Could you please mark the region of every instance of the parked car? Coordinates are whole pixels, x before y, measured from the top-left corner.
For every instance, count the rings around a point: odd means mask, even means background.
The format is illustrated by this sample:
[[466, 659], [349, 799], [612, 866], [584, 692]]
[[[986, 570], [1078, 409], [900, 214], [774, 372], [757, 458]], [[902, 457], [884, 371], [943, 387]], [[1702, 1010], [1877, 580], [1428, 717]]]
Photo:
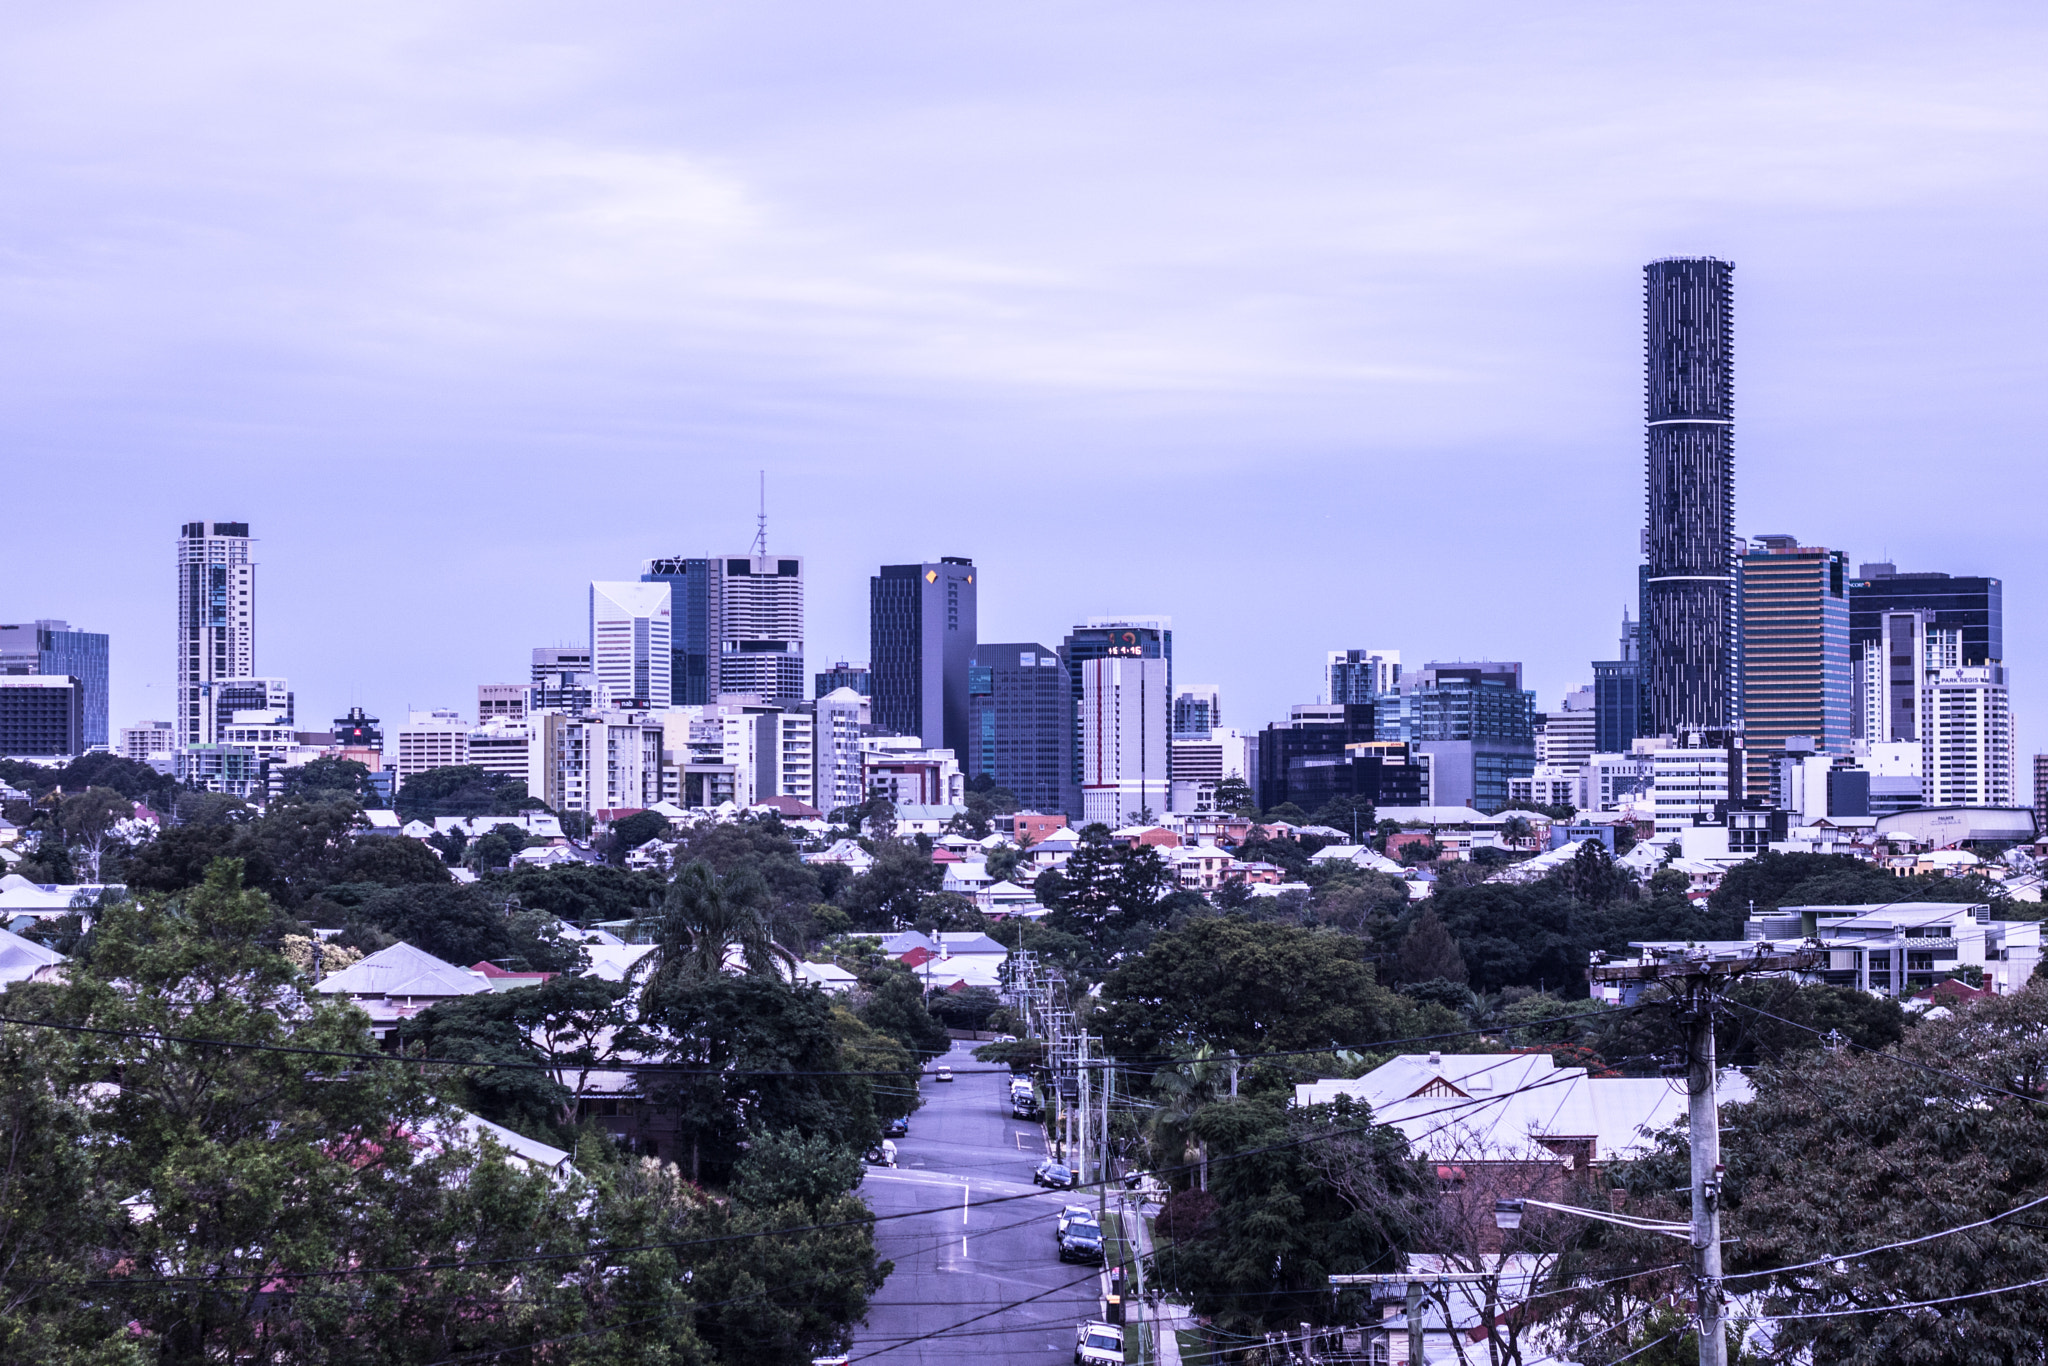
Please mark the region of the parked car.
[[1058, 1218], [1055, 1233], [1056, 1238], [1063, 1236], [1071, 1225], [1077, 1222], [1095, 1224], [1096, 1216], [1086, 1205], [1070, 1204], [1063, 1208]]
[[894, 1143], [886, 1139], [878, 1145], [867, 1152], [867, 1163], [893, 1168], [897, 1166], [897, 1150]]
[[1062, 1262], [1078, 1262], [1099, 1265], [1104, 1261], [1104, 1245], [1100, 1228], [1096, 1224], [1075, 1222], [1059, 1240], [1059, 1257]]
[[1097, 1321], [1090, 1321], [1078, 1326], [1074, 1356], [1075, 1366], [1124, 1366], [1123, 1331], [1119, 1326]]
[[1034, 1184], [1054, 1189], [1071, 1189], [1075, 1184], [1075, 1175], [1067, 1166], [1053, 1159], [1048, 1159], [1038, 1164], [1033, 1175]]
[[954, 1079], [950, 1065], [940, 1064], [933, 1069], [932, 1078], [935, 1082], [951, 1083]]
[[899, 1116], [888, 1120], [885, 1125], [885, 1136], [890, 1138], [906, 1136], [908, 1131], [908, 1122], [907, 1117]]

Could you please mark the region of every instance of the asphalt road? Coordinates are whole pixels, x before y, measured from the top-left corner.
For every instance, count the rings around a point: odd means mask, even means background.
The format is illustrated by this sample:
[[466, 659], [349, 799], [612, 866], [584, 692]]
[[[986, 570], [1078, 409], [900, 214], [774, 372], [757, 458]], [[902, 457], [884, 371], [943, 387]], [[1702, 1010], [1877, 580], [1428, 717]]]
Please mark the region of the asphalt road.
[[[1100, 1295], [1098, 1268], [1059, 1261], [1053, 1232], [1058, 1212], [1068, 1201], [1094, 1203], [1093, 1193], [1038, 1191], [1030, 1174], [1045, 1153], [1038, 1127], [1011, 1117], [1006, 1074], [959, 1075], [952, 1084], [932, 1083], [928, 1070], [922, 1088], [925, 1104], [911, 1116], [909, 1135], [896, 1140], [899, 1165], [895, 1170], [871, 1167], [862, 1191], [878, 1216], [919, 1209], [930, 1212], [876, 1224], [878, 1252], [895, 1263], [851, 1349], [852, 1360], [896, 1366], [973, 1361], [978, 1366], [1062, 1366], [1072, 1358], [1074, 1327], [1096, 1314]], [[969, 1045], [957, 1045], [946, 1060], [956, 1068], [978, 1068]], [[998, 1196], [1028, 1197], [981, 1205]]]

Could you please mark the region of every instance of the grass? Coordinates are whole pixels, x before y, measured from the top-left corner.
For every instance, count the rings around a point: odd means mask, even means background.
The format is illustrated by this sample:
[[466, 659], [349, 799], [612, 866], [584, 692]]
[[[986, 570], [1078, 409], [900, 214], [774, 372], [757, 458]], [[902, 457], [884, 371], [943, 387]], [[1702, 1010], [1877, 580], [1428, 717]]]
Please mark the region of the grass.
[[1191, 1329], [1176, 1330], [1176, 1336], [1183, 1366], [1209, 1366], [1213, 1361], [1201, 1332]]

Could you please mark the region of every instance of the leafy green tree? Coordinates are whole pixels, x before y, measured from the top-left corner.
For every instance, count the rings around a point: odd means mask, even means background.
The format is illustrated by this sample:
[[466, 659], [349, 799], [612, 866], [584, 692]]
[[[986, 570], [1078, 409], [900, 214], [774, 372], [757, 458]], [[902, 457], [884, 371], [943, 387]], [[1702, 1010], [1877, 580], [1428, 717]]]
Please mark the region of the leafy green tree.
[[348, 799], [365, 808], [379, 808], [385, 804], [367, 766], [357, 761], [330, 757], [322, 757], [284, 771], [284, 794], [310, 800], [330, 800], [336, 797]]
[[552, 918], [542, 912], [511, 908], [494, 898], [489, 887], [450, 884], [383, 887], [366, 884], [340, 884], [323, 888], [319, 897], [300, 908], [300, 914], [316, 923], [375, 929], [383, 938], [366, 942], [345, 933], [343, 941], [372, 952], [389, 940], [401, 940], [458, 967], [486, 961], [538, 971], [564, 971], [578, 966], [582, 960], [580, 948], [562, 938]]
[[1373, 1126], [1364, 1108], [1318, 1106], [1291, 1112], [1277, 1101], [1245, 1098], [1206, 1105], [1190, 1121], [1195, 1140], [1208, 1150], [1208, 1191], [1216, 1204], [1192, 1236], [1174, 1241], [1156, 1255], [1158, 1277], [1223, 1332], [1249, 1336], [1301, 1323], [1357, 1322], [1366, 1305], [1356, 1292], [1333, 1298], [1330, 1275], [1400, 1270], [1405, 1228], [1386, 1219], [1387, 1199], [1362, 1210], [1310, 1155], [1341, 1140], [1350, 1144], [1352, 1186], [1404, 1193], [1421, 1185], [1399, 1130]]
[[1062, 867], [1041, 872], [1033, 887], [1041, 903], [1049, 909], [1048, 924], [1056, 930], [1082, 937], [1106, 953], [1121, 947], [1133, 931], [1162, 923], [1165, 917], [1160, 904], [1174, 885], [1172, 872], [1152, 845], [1122, 846], [1113, 843], [1107, 826], [1092, 824], [1082, 829], [1076, 850]]
[[544, 867], [523, 864], [513, 869], [502, 888], [524, 907], [544, 910], [569, 923], [584, 927], [602, 921], [628, 920], [658, 909], [666, 893], [666, 880], [656, 874], [616, 868], [607, 865], [577, 862]]
[[874, 866], [853, 881], [842, 894], [842, 903], [858, 929], [889, 930], [899, 922], [914, 922], [926, 894], [939, 891], [944, 879], [944, 870], [930, 860], [929, 855], [913, 846], [877, 840]]
[[669, 819], [654, 811], [644, 810], [614, 822], [610, 827], [613, 850], [620, 856], [652, 840], [665, 837], [671, 830]]
[[1204, 1044], [1243, 1053], [1355, 1044], [1396, 1035], [1395, 1023], [1409, 1006], [1377, 982], [1360, 941], [1340, 933], [1230, 915], [1204, 918], [1158, 936], [1143, 956], [1118, 966], [1102, 985], [1102, 1031], [1112, 1054], [1128, 1058], [1153, 1057]]
[[504, 778], [474, 764], [434, 768], [408, 777], [394, 799], [394, 807], [403, 821], [430, 820], [438, 816], [512, 816], [527, 810], [545, 810], [544, 804], [528, 796], [524, 780]]
[[772, 975], [794, 956], [774, 943], [764, 910], [768, 890], [758, 875], [746, 870], [721, 879], [705, 862], [694, 861], [679, 869], [666, 897], [658, 929], [657, 948], [643, 991], [643, 999], [651, 1000], [673, 982], [714, 978], [724, 972], [729, 954], [735, 953], [750, 974]]
[[522, 826], [501, 822], [474, 841], [468, 849], [466, 857], [478, 870], [502, 870], [508, 867], [514, 855], [527, 846], [528, 837]]
[[36, 770], [50, 776], [56, 785], [69, 794], [97, 786], [112, 789], [131, 801], [142, 801], [158, 812], [168, 812], [175, 802], [178, 790], [177, 780], [143, 763], [105, 752], [96, 752], [79, 756], [59, 770]]
[[1233, 775], [1220, 780], [1217, 785], [1214, 799], [1217, 810], [1255, 817], [1258, 813], [1256, 806], [1256, 795], [1247, 781], [1241, 777]]
[[856, 1012], [863, 1023], [880, 1033], [894, 1039], [914, 1054], [930, 1057], [945, 1053], [952, 1045], [946, 1026], [935, 1018], [926, 1007], [923, 989], [911, 970], [895, 963], [871, 989], [868, 999]]
[[1325, 803], [1309, 819], [1310, 824], [1325, 826], [1345, 832], [1346, 836], [1355, 840], [1371, 833], [1375, 824], [1376, 807], [1372, 799], [1360, 796], [1338, 796]]
[[1549, 880], [1531, 884], [1488, 883], [1436, 892], [1429, 904], [1456, 942], [1474, 989], [1491, 992], [1518, 985], [1557, 987], [1576, 983], [1582, 992], [1587, 953], [1585, 928], [1578, 922], [1583, 910], [1564, 888]]
[[1468, 980], [1468, 970], [1455, 941], [1431, 907], [1425, 907], [1411, 926], [1402, 943], [1399, 959], [1401, 979], [1407, 982], [1420, 982], [1438, 979], [1462, 984]]

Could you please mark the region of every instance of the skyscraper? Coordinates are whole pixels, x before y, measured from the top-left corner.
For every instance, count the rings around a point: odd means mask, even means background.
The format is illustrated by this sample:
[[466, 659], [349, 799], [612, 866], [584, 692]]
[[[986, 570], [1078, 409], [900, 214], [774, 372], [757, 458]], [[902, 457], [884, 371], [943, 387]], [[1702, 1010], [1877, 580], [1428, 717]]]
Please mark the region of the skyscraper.
[[104, 634], [73, 630], [65, 621], [46, 619], [24, 624], [0, 625], [0, 674], [66, 676], [77, 679], [83, 691], [82, 743], [85, 748], [109, 745], [109, 637]]
[[672, 614], [670, 589], [666, 583], [593, 581], [590, 586], [590, 649], [593, 671], [610, 695], [611, 705], [625, 709], [667, 709], [672, 701]]
[[641, 581], [669, 583], [671, 591], [672, 627], [671, 693], [673, 705], [704, 705], [713, 699], [709, 683], [713, 653], [710, 607], [711, 566], [717, 562], [707, 557], [676, 557], [650, 559]]
[[804, 574], [802, 557], [770, 556], [757, 544], [747, 555], [668, 557], [650, 560], [642, 582], [668, 584], [672, 594], [672, 693], [675, 705], [703, 705], [727, 694], [753, 694], [770, 701], [798, 701], [808, 696], [804, 674]]
[[946, 748], [963, 757], [969, 746], [968, 670], [977, 645], [977, 572], [970, 558], [944, 556], [939, 562], [885, 566], [871, 580], [871, 674], [874, 724], [897, 734], [918, 736], [926, 748]]
[[[1865, 563], [1848, 585], [1850, 651], [1856, 666], [1857, 701], [1851, 727], [1856, 738], [1880, 741], [1914, 738], [1872, 732], [1866, 727], [1871, 713], [1862, 694], [1869, 679], [1861, 665], [1867, 651], [1889, 638], [1887, 619], [1899, 613], [1920, 613], [1924, 619], [1922, 630], [1951, 630], [1959, 633], [1961, 656], [1959, 666], [1974, 667], [2003, 663], [2002, 582], [1995, 578], [1926, 572], [1898, 573], [1891, 563]], [[1914, 671], [1908, 689], [1917, 692], [1921, 679]]]
[[969, 781], [986, 775], [1014, 795], [1025, 811], [1056, 810], [1060, 800], [1063, 742], [1071, 723], [1066, 682], [1056, 651], [1039, 643], [978, 644], [968, 674], [970, 741], [962, 760]]
[[1113, 827], [1155, 820], [1171, 808], [1167, 660], [1156, 657], [1099, 657], [1082, 663], [1083, 697], [1080, 717], [1082, 742], [1082, 820], [1088, 824], [1099, 822]]
[[[1064, 758], [1060, 810], [1078, 820], [1083, 814], [1084, 742], [1082, 732], [1082, 709], [1084, 697], [1084, 666], [1091, 660], [1105, 658], [1157, 658], [1165, 661], [1165, 686], [1171, 695], [1173, 638], [1170, 617], [1161, 616], [1135, 617], [1092, 617], [1069, 632], [1060, 649], [1061, 666], [1067, 678], [1069, 727]], [[1155, 810], [1166, 810], [1162, 803]]]
[[1594, 685], [1594, 753], [1614, 754], [1627, 752], [1633, 740], [1642, 735], [1642, 681], [1639, 645], [1639, 623], [1631, 621], [1624, 608], [1618, 658], [1606, 661], [1593, 661]]
[[1727, 729], [1737, 720], [1732, 423], [1732, 264], [1708, 257], [1661, 259], [1645, 267], [1647, 472], [1646, 585], [1642, 651], [1649, 734]]
[[1431, 756], [1435, 805], [1472, 805], [1492, 812], [1507, 806], [1509, 780], [1530, 777], [1535, 769], [1535, 695], [1523, 687], [1520, 662], [1477, 661], [1473, 662], [1433, 662], [1403, 677], [1402, 686], [1406, 728], [1416, 754]]
[[204, 732], [212, 712], [211, 691], [215, 680], [249, 678], [255, 674], [253, 615], [253, 564], [247, 523], [198, 521], [183, 525], [177, 549], [177, 638], [175, 723], [178, 748], [212, 741]]
[[1791, 736], [1808, 737], [1816, 754], [1843, 754], [1849, 750], [1851, 701], [1846, 559], [1843, 552], [1799, 545], [1795, 536], [1768, 535], [1755, 538], [1758, 546], [1741, 560], [1742, 641], [1746, 793], [1760, 797], [1771, 792], [1778, 759]]

